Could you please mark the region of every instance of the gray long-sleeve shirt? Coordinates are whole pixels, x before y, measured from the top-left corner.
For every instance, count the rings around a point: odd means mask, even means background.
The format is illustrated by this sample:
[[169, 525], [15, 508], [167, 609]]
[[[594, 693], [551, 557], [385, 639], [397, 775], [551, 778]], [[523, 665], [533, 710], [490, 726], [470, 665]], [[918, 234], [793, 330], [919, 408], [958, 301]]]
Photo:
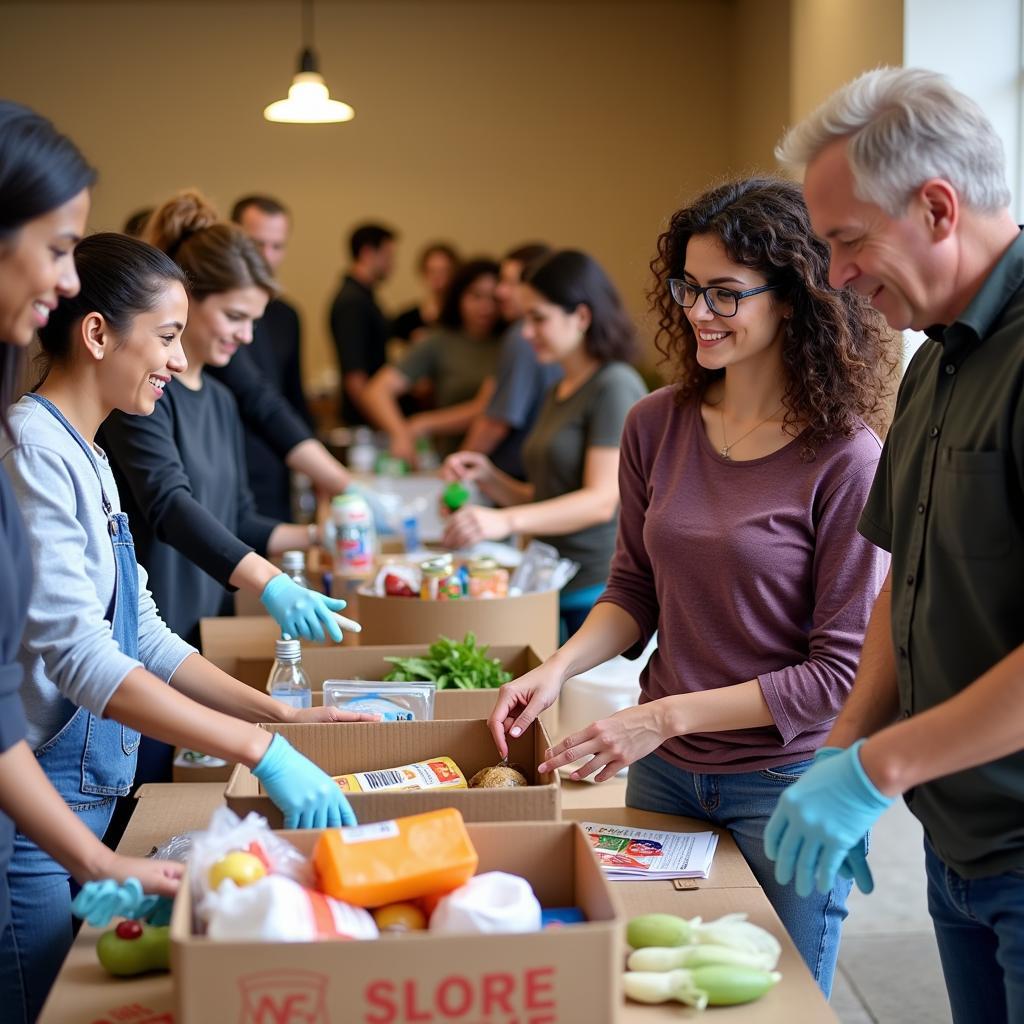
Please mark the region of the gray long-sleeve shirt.
[[[148, 591], [146, 571], [139, 566], [139, 661], [124, 655], [114, 641], [109, 620], [116, 574], [113, 550], [102, 505], [100, 480], [81, 447], [45, 408], [26, 396], [11, 409], [10, 420], [15, 443], [5, 436], [0, 441], [0, 463], [8, 475], [24, 520], [34, 574], [27, 619], [18, 658], [24, 670], [22, 696], [28, 723], [28, 742], [35, 750], [67, 722], [68, 710], [64, 698], [99, 716], [126, 675], [141, 665], [160, 678], [169, 680], [182, 661], [196, 651], [165, 626]], [[105, 454], [94, 448], [103, 486], [115, 512], [120, 510], [117, 488]]]
[[775, 726], [671, 737], [659, 749], [660, 756], [687, 771], [734, 773], [770, 768], [809, 757], [822, 742], [851, 688], [870, 613], [888, 567], [888, 555], [857, 533], [857, 524], [880, 454], [880, 441], [867, 427], [820, 445], [812, 462], [800, 459], [804, 443], [799, 437], [772, 455], [748, 461], [725, 460], [709, 442], [696, 401], [678, 407], [672, 388], [663, 388], [638, 402], [628, 416], [621, 442], [619, 535], [607, 588], [600, 600], [618, 604], [638, 622], [644, 644], [657, 628], [660, 643], [641, 678], [643, 702], [757, 679]]

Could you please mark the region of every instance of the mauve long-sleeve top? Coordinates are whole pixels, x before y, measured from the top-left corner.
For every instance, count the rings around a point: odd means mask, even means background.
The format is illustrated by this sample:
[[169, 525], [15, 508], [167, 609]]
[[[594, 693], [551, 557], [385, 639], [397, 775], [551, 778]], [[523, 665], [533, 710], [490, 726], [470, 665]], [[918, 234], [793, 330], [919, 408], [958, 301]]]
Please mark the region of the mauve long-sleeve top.
[[820, 746], [851, 688], [870, 613], [888, 568], [888, 555], [863, 538], [856, 529], [882, 448], [876, 435], [863, 424], [852, 438], [840, 437], [817, 445], [813, 459], [806, 458], [803, 436], [770, 455], [745, 462], [723, 458], [707, 438], [697, 401], [677, 405], [673, 388], [662, 388], [638, 402], [629, 414], [622, 437], [619, 476], [621, 506], [616, 550], [603, 600], [616, 604], [636, 619], [644, 644], [657, 629], [660, 645], [641, 676], [641, 702], [757, 680], [775, 722], [773, 726], [678, 736], [665, 741], [657, 753], [667, 761], [691, 772], [737, 773], [784, 765], [809, 756]]

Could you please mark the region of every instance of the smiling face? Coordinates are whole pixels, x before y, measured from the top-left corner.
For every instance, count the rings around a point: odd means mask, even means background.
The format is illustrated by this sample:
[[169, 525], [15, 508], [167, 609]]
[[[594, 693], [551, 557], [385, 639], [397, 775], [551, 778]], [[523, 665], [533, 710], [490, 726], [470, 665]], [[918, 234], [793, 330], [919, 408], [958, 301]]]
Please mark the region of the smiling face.
[[[133, 415], [150, 415], [172, 376], [186, 371], [187, 363], [180, 340], [188, 314], [188, 301], [184, 287], [178, 281], [168, 281], [152, 309], [139, 313], [126, 331], [111, 340], [99, 365], [99, 385], [104, 406]], [[90, 330], [89, 316], [84, 322], [86, 332]]]
[[249, 205], [242, 212], [239, 225], [245, 233], [256, 245], [272, 272], [276, 273], [285, 256], [290, 230], [289, 217], [284, 213], [267, 213], [253, 205]]
[[539, 362], [547, 365], [560, 362], [583, 347], [585, 334], [591, 320], [589, 308], [582, 304], [571, 312], [548, 300], [531, 286], [523, 284], [518, 287], [518, 299], [524, 313], [522, 333], [533, 348]]
[[464, 330], [473, 337], [486, 338], [492, 333], [498, 319], [498, 310], [495, 296], [496, 278], [490, 274], [483, 274], [475, 279], [463, 293], [459, 303], [460, 315]]
[[[730, 317], [723, 317], [711, 311], [702, 295], [685, 313], [696, 338], [696, 360], [706, 370], [716, 370], [754, 361], [765, 364], [781, 362], [781, 339], [787, 307], [777, 302], [772, 292], [762, 292], [739, 301], [736, 314]], [[683, 277], [688, 283], [701, 287], [713, 285], [739, 292], [769, 284], [764, 274], [732, 261], [716, 235], [693, 235], [687, 244]]]
[[200, 300], [192, 300], [189, 311], [189, 321], [184, 340], [189, 362], [202, 366], [222, 367], [227, 365], [240, 346], [251, 343], [253, 336], [253, 325], [264, 313], [269, 297], [265, 291], [253, 284], [245, 287], [212, 294]]
[[25, 224], [10, 238], [0, 243], [0, 341], [26, 347], [32, 340], [37, 329], [45, 325], [60, 296], [76, 295], [80, 287], [72, 255], [74, 246], [84, 233], [90, 202], [89, 193], [85, 189], [58, 208]]
[[829, 144], [807, 167], [804, 190], [814, 232], [829, 244], [831, 253], [829, 280], [833, 287], [848, 287], [869, 298], [894, 330], [922, 329], [943, 320], [942, 294], [949, 291], [950, 260], [956, 257], [950, 246], [935, 238], [929, 226], [927, 203], [923, 194], [912, 197], [905, 215], [894, 218], [874, 204], [856, 198], [854, 181], [846, 153], [846, 139]]

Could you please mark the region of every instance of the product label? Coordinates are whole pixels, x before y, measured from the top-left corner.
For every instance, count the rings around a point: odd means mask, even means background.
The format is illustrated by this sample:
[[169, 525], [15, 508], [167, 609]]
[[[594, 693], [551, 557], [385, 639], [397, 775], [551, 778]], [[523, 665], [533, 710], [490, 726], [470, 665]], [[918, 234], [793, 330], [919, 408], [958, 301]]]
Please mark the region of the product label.
[[354, 844], [398, 837], [400, 833], [396, 820], [391, 820], [364, 825], [341, 828], [340, 833], [342, 841], [347, 844]]
[[418, 790], [468, 788], [465, 776], [451, 758], [444, 757], [388, 769], [372, 771], [334, 777], [341, 790], [348, 792], [364, 792], [386, 790]]

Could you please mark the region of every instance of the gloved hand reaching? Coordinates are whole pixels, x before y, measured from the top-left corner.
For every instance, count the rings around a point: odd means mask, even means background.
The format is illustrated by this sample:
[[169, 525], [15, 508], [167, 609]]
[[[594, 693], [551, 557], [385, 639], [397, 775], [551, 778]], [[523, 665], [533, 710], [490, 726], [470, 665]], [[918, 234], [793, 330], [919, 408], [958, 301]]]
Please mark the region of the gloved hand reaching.
[[172, 901], [168, 898], [156, 895], [144, 895], [140, 880], [128, 877], [123, 883], [110, 879], [86, 882], [71, 904], [72, 913], [94, 927], [106, 927], [115, 916], [133, 919], [147, 919], [156, 924], [166, 924], [169, 920]]
[[260, 600], [281, 627], [282, 631], [293, 638], [320, 641], [324, 640], [324, 625], [333, 642], [342, 643], [343, 634], [336, 614], [346, 607], [346, 601], [331, 598], [304, 587], [282, 573], [271, 578], [264, 588]]
[[873, 885], [863, 852], [866, 834], [882, 812], [892, 804], [894, 799], [881, 794], [865, 773], [860, 761], [859, 750], [865, 740], [860, 740], [844, 751], [820, 753], [803, 777], [785, 790], [765, 829], [764, 842], [767, 856], [776, 862], [775, 878], [783, 886], [795, 878], [797, 895], [807, 896], [816, 882], [819, 892], [826, 893], [831, 889], [836, 874], [845, 861], [849, 872], [862, 888]]
[[253, 772], [277, 807], [284, 813], [284, 828], [323, 828], [356, 825], [356, 818], [340, 787], [325, 773], [293, 748], [280, 734], [276, 734]]

